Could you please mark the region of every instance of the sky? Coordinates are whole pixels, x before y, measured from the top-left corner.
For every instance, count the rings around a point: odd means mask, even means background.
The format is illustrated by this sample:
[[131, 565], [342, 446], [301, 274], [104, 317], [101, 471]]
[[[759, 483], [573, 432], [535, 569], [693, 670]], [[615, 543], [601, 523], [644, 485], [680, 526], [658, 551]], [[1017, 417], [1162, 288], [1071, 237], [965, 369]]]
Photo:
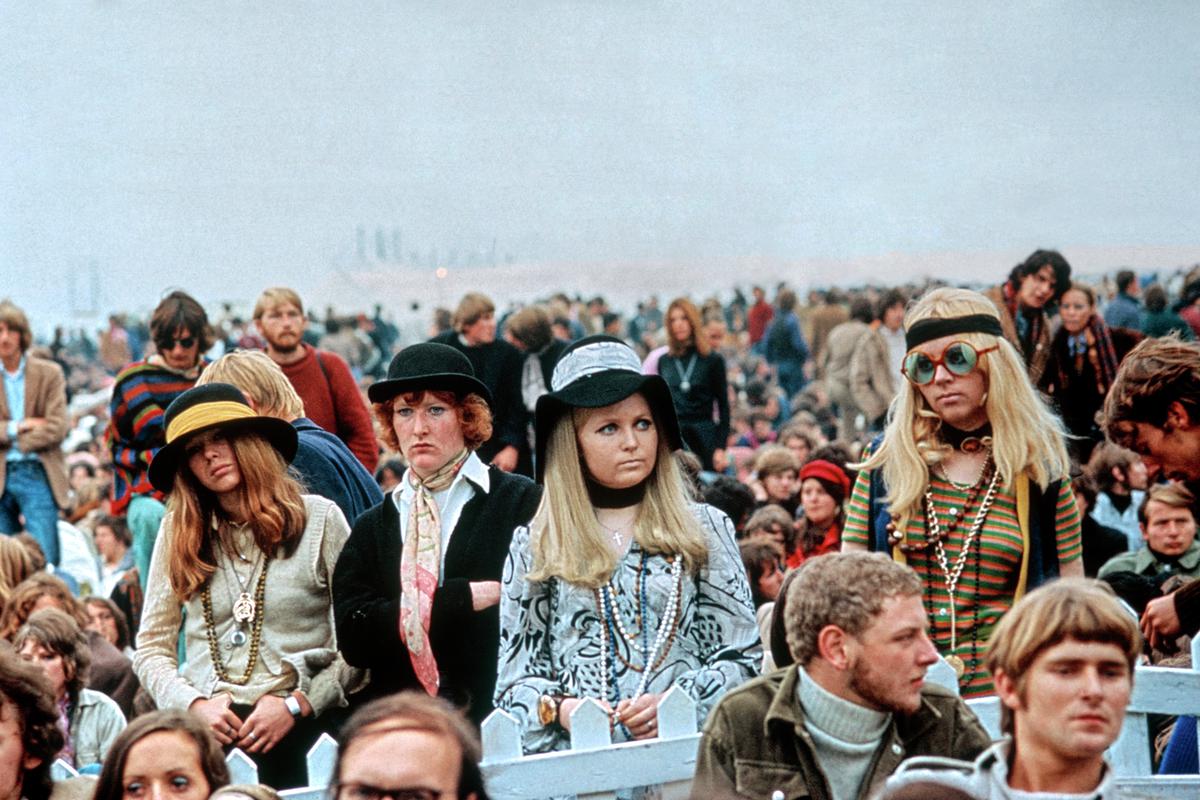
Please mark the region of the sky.
[[292, 284], [314, 304], [366, 308], [371, 301], [445, 300], [466, 287], [524, 297], [575, 286], [598, 291], [716, 291], [750, 279], [819, 283], [866, 279], [893, 283], [920, 269], [1005, 272], [1037, 247], [1055, 247], [1095, 268], [1169, 266], [1200, 259], [1200, 79], [1200, 3], [1013, 3], [382, 2], [48, 0], [0, 4], [0, 288], [41, 321], [88, 320], [111, 309], [150, 309], [167, 288], [184, 287], [205, 301], [249, 305], [265, 285]]

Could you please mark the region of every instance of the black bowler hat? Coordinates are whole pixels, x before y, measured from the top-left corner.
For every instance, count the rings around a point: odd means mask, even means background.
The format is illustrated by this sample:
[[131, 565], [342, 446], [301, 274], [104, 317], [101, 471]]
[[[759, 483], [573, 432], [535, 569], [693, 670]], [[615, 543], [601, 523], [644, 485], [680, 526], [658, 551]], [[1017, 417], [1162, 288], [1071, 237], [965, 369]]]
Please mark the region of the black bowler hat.
[[192, 435], [213, 429], [219, 429], [232, 433], [248, 432], [262, 435], [289, 464], [297, 450], [297, 433], [290, 423], [277, 418], [258, 415], [250, 406], [241, 391], [232, 385], [223, 383], [211, 383], [192, 388], [179, 395], [167, 408], [164, 419], [166, 443], [154, 456], [150, 464], [148, 474], [151, 484], [161, 492], [170, 493], [177, 470], [186, 459], [185, 443]]
[[547, 444], [554, 426], [563, 413], [573, 408], [599, 408], [617, 403], [635, 393], [641, 393], [647, 400], [660, 430], [672, 451], [683, 447], [675, 408], [668, 386], [660, 376], [642, 374], [640, 361], [632, 349], [618, 338], [606, 335], [593, 335], [576, 341], [562, 353], [552, 373], [550, 392], [538, 398], [535, 414], [537, 480], [542, 482]]
[[448, 390], [460, 397], [473, 393], [480, 395], [490, 406], [492, 402], [491, 394], [486, 385], [476, 378], [473, 367], [466, 355], [451, 346], [434, 342], [427, 342], [409, 346], [401, 350], [391, 361], [386, 379], [372, 384], [368, 390], [369, 399], [375, 403], [383, 402], [400, 394], [410, 392]]

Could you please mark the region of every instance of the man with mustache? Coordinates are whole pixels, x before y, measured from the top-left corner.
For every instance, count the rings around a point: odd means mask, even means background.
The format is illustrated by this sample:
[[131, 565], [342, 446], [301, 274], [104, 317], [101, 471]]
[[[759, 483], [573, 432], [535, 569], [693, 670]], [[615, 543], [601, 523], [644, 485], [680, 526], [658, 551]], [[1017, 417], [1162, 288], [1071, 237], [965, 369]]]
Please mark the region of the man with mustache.
[[1001, 703], [1001, 727], [1007, 737], [988, 749], [971, 764], [944, 758], [914, 758], [906, 761], [888, 782], [883, 800], [911, 800], [933, 797], [979, 800], [1080, 797], [1104, 800], [1117, 796], [1113, 770], [1105, 763], [1104, 752], [1119, 736], [1132, 690], [1134, 667], [1142, 643], [1135, 620], [1122, 607], [1105, 583], [1087, 578], [1063, 578], [1027, 594], [1002, 618], [989, 645], [987, 660]]
[[974, 715], [953, 692], [925, 682], [925, 672], [939, 657], [930, 639], [920, 580], [912, 570], [879, 553], [856, 552], [825, 555], [805, 562], [790, 583], [785, 610], [788, 645], [797, 664], [762, 677], [729, 692], [711, 712], [701, 741], [691, 795], [694, 800], [785, 797], [807, 797], [852, 800], [873, 796], [907, 755], [938, 755], [970, 760], [990, 745], [990, 738]]

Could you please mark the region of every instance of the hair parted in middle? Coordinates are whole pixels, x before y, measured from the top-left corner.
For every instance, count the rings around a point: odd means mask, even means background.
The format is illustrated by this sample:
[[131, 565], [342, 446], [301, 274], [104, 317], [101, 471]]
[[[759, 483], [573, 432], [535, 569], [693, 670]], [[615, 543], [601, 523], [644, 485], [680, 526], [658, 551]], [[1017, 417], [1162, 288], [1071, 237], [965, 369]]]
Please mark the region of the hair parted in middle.
[[795, 570], [797, 576], [788, 581], [784, 621], [788, 646], [796, 663], [805, 666], [818, 654], [818, 638], [821, 630], [830, 625], [834, 625], [853, 637], [865, 630], [880, 613], [885, 603], [893, 597], [922, 596], [922, 581], [910, 567], [899, 564], [883, 553], [849, 552], [829, 554], [807, 560]]
[[56, 608], [44, 608], [33, 612], [14, 636], [13, 645], [19, 652], [27, 642], [32, 642], [50, 652], [61, 657], [66, 681], [66, 693], [72, 705], [77, 702], [80, 691], [85, 687], [91, 662], [91, 650], [85, 633], [73, 616]]
[[[532, 563], [529, 579], [540, 581], [554, 578], [589, 587], [600, 587], [609, 579], [619, 560], [611, 545], [611, 541], [596, 519], [584, 479], [583, 458], [577, 439], [577, 429], [593, 410], [577, 408], [560, 416], [552, 431], [547, 448], [542, 500], [530, 524]], [[671, 452], [655, 414], [655, 427], [659, 431], [656, 463], [647, 480], [645, 497], [634, 528], [634, 538], [642, 549], [651, 555], [680, 555], [688, 572], [694, 575], [708, 560], [708, 545], [698, 522], [689, 507], [689, 491], [682, 472]]]
[[[989, 334], [974, 332], [955, 335], [978, 350], [995, 347], [993, 351], [980, 354], [977, 367], [985, 376], [985, 407], [992, 430], [992, 457], [1002, 485], [1010, 490], [1018, 476], [1024, 473], [1044, 490], [1054, 481], [1068, 476], [1070, 463], [1065, 444], [1065, 429], [1061, 421], [1031, 385], [1021, 356], [1006, 339]], [[887, 500], [898, 530], [905, 530], [910, 519], [920, 513], [923, 496], [930, 479], [930, 466], [940, 463], [952, 450], [940, 437], [941, 420], [914, 384], [905, 380], [888, 410], [888, 421], [881, 444], [863, 463], [850, 466], [862, 470], [881, 469], [888, 491]], [[903, 326], [907, 330], [920, 320], [985, 314], [999, 319], [995, 305], [983, 295], [966, 289], [940, 288], [925, 294], [908, 309]]]
[[[679, 297], [671, 301], [664, 316], [669, 354], [676, 357], [685, 354], [689, 348], [693, 348], [702, 357], [707, 356], [711, 349], [706, 337], [702, 335], [703, 324], [699, 310], [689, 298]], [[669, 320], [671, 312], [677, 309], [681, 310], [688, 320], [691, 330], [690, 338], [684, 342], [677, 341], [671, 333]]]
[[[278, 451], [262, 436], [256, 433], [233, 433], [228, 438], [242, 478], [239, 490], [257, 547], [269, 556], [292, 553], [304, 531], [307, 514], [299, 483], [288, 473], [288, 466]], [[173, 489], [168, 497], [164, 528], [172, 531], [167, 564], [168, 577], [178, 600], [185, 602], [196, 594], [216, 569], [213, 523], [229, 524], [216, 495], [201, 485], [186, 465], [176, 471]]]
[[92, 800], [121, 800], [125, 797], [124, 786], [124, 773], [130, 752], [136, 744], [149, 735], [162, 732], [179, 732], [191, 739], [196, 746], [198, 763], [209, 785], [209, 793], [229, 783], [229, 771], [220, 745], [212, 735], [209, 728], [199, 716], [183, 710], [157, 710], [136, 717], [114, 740], [105, 759]]

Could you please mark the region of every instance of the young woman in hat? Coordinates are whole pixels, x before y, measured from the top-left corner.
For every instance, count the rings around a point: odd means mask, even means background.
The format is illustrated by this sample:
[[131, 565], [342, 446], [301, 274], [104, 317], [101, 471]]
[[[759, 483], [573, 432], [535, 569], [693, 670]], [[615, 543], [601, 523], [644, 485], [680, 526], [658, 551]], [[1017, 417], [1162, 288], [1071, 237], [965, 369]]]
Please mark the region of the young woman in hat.
[[357, 520], [334, 576], [334, 601], [339, 645], [350, 664], [371, 669], [372, 683], [361, 695], [363, 700], [407, 689], [417, 689], [448, 698], [466, 709], [478, 725], [491, 710], [499, 627], [499, 580], [513, 530], [531, 519], [541, 492], [531, 480], [482, 463], [475, 451], [493, 435], [489, 390], [476, 378], [468, 357], [452, 347], [434, 342], [409, 346], [394, 357], [385, 380], [373, 384], [368, 391], [387, 446], [402, 453], [409, 466], [395, 489]]
[[1070, 483], [1062, 423], [1036, 394], [1019, 353], [1004, 337], [997, 309], [985, 296], [966, 290], [937, 288], [912, 306], [904, 321], [908, 351], [902, 368], [907, 381], [893, 407], [882, 440], [867, 456], [852, 493], [842, 538], [844, 549], [879, 549], [910, 565], [922, 577], [934, 644], [959, 675], [964, 697], [992, 693], [992, 684], [982, 660], [987, 641], [997, 621], [1023, 593], [1058, 575], [1082, 575], [1080, 523]]
[[[286, 470], [297, 446], [296, 431], [285, 421], [256, 415], [235, 386], [213, 383], [183, 392], [166, 410], [166, 444], [150, 463], [149, 478], [158, 490], [169, 494], [167, 513], [154, 549], [134, 665], [141, 682], [160, 708], [186, 709], [203, 718], [220, 744], [239, 747], [257, 762], [262, 782], [288, 788], [306, 784], [305, 753], [318, 735], [332, 726], [333, 711], [345, 704], [345, 691], [355, 677], [336, 650], [330, 588], [333, 569], [349, 530], [339, 507], [325, 498], [304, 494]], [[188, 659], [178, 663], [177, 637], [182, 626]]]
[[565, 747], [573, 709], [588, 697], [610, 709], [618, 738], [650, 738], [657, 735], [657, 701], [671, 686], [679, 686], [696, 700], [701, 721], [722, 693], [756, 674], [761, 652], [750, 589], [729, 518], [714, 508], [692, 502], [672, 452], [682, 446], [669, 391], [660, 376], [642, 376], [638, 359], [629, 347], [611, 336], [589, 336], [566, 349], [553, 374], [552, 391], [539, 400], [536, 417], [537, 465], [546, 491], [532, 523], [515, 531], [504, 575], [501, 604], [502, 635], [496, 703], [522, 721], [527, 752]]
[[786, 556], [786, 566], [790, 569], [798, 567], [807, 559], [839, 550], [841, 542], [841, 530], [844, 520], [843, 504], [850, 488], [850, 479], [841, 467], [830, 461], [822, 459], [814, 459], [805, 464], [799, 472], [801, 511], [796, 524], [795, 546]]

